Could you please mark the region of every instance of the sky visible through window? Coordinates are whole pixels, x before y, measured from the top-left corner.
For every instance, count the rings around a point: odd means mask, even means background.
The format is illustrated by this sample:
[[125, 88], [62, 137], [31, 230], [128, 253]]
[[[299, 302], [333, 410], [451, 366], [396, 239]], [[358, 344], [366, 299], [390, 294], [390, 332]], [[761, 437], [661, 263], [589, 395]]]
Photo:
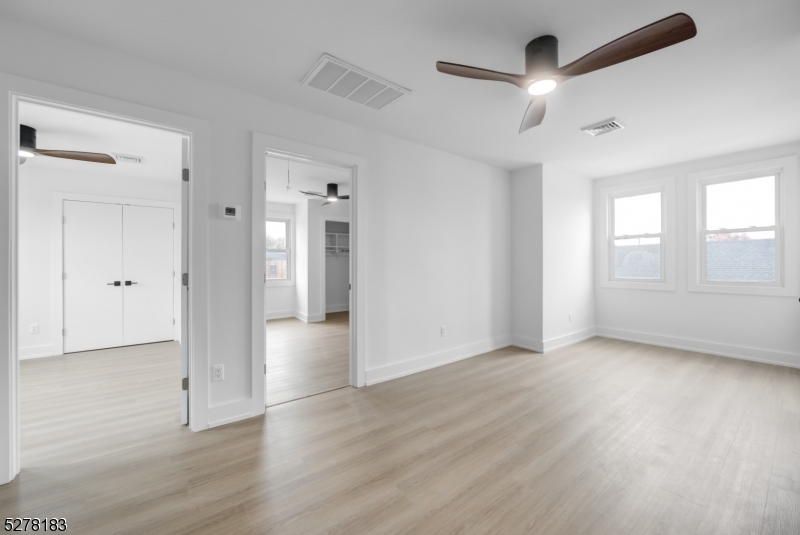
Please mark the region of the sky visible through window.
[[706, 186], [706, 230], [734, 229], [746, 229], [752, 227], [767, 227], [775, 224], [775, 176], [764, 177], [710, 185]]

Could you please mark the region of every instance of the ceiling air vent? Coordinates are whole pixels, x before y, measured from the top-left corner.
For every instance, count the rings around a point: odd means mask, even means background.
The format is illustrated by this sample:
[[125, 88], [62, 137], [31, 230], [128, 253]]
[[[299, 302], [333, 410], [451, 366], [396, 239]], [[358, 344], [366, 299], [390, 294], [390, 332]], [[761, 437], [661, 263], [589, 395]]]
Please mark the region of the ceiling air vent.
[[374, 109], [380, 110], [408, 95], [411, 91], [367, 72], [325, 53], [318, 62], [304, 78], [301, 83], [327, 92]]
[[613, 118], [581, 129], [584, 132], [594, 137], [626, 128], [620, 121]]

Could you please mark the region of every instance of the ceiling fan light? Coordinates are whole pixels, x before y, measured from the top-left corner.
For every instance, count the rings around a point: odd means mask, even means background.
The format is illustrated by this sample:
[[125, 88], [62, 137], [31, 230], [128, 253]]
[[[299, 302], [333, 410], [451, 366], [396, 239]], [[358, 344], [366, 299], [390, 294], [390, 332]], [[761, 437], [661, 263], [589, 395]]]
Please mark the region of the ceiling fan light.
[[36, 154], [30, 151], [22, 149], [19, 149], [18, 153], [19, 157], [27, 158], [31, 158], [35, 156]]
[[336, 197], [328, 197], [325, 199], [329, 202], [334, 202], [338, 201], [338, 198]]
[[550, 92], [557, 86], [557, 81], [550, 79], [541, 79], [543, 80], [538, 80], [531, 84], [528, 88], [528, 92], [532, 95], [538, 96], [546, 94]]

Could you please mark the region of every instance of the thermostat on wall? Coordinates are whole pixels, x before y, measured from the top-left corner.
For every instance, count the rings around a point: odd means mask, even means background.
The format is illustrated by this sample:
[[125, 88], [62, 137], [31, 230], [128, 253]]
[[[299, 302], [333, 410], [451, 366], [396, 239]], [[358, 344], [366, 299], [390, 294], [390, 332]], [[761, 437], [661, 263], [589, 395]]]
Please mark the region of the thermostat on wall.
[[222, 203], [218, 203], [218, 215], [219, 219], [228, 220], [241, 220], [241, 206]]

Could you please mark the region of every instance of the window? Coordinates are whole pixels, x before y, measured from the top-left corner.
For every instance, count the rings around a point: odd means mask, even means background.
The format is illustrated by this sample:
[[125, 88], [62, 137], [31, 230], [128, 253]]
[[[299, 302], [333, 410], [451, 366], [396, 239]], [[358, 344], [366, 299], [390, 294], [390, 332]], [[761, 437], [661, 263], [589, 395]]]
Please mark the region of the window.
[[767, 295], [795, 295], [798, 284], [797, 210], [796, 157], [789, 157], [721, 169], [689, 174], [689, 214], [690, 218], [689, 255], [689, 291]]
[[614, 280], [663, 281], [662, 252], [662, 193], [658, 192], [620, 197], [611, 196], [612, 230], [610, 243], [612, 248], [611, 255], [613, 262], [611, 273]]
[[776, 179], [774, 175], [754, 178], [702, 184], [705, 219], [700, 238], [702, 267], [701, 277], [704, 282], [716, 283], [725, 282], [763, 284], [775, 284], [778, 279], [776, 271], [777, 263], [776, 234], [778, 230], [776, 223], [778, 213]]
[[609, 288], [664, 290], [675, 290], [675, 177], [664, 178], [630, 181], [602, 188], [596, 201], [598, 222], [596, 226], [598, 233], [596, 238], [601, 257], [598, 275], [600, 287]]
[[291, 273], [291, 227], [290, 220], [268, 218], [266, 222], [266, 281], [281, 281], [288, 282], [292, 280]]
[[689, 204], [689, 291], [760, 295], [797, 296], [800, 279], [800, 254], [798, 225], [797, 156], [791, 156], [720, 169], [691, 173], [688, 178]]

